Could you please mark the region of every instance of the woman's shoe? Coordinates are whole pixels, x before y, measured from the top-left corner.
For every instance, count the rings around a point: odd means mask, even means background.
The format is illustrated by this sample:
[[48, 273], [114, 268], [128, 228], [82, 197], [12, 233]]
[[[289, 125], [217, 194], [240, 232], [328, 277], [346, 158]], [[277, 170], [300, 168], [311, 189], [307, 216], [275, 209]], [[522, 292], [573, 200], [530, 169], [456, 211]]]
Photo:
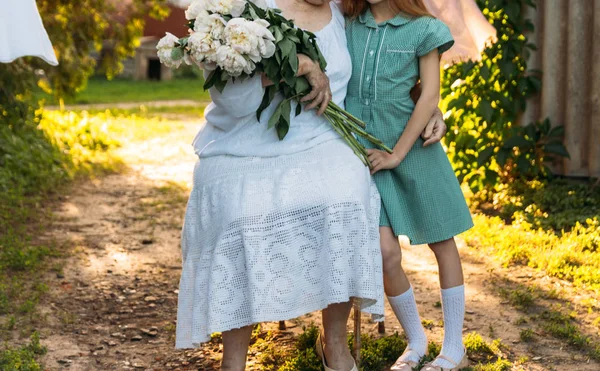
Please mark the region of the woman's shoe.
[[[322, 339], [322, 335], [320, 332], [316, 342], [316, 352], [319, 357], [322, 360], [324, 368], [325, 371], [337, 371], [333, 369], [328, 367], [326, 361], [324, 354], [324, 351]], [[358, 369], [356, 365], [356, 363], [354, 363], [353, 368], [349, 371], [358, 371]]]
[[[427, 354], [421, 357], [413, 349], [407, 348], [399, 358], [395, 362], [390, 369], [390, 371], [411, 371], [417, 368], [420, 362]], [[420, 361], [416, 362], [411, 360], [404, 360], [401, 358], [409, 358], [404, 356], [412, 352], [414, 352], [419, 360]], [[415, 358], [414, 356], [410, 358]]]
[[[440, 355], [433, 360], [433, 361], [425, 364], [421, 371], [458, 371], [469, 366], [469, 363], [466, 348], [464, 354], [461, 360], [457, 363], [453, 360], [452, 360], [447, 357]], [[452, 364], [454, 366], [451, 368], [442, 368], [441, 366], [433, 365], [434, 361], [438, 358], [446, 361]]]

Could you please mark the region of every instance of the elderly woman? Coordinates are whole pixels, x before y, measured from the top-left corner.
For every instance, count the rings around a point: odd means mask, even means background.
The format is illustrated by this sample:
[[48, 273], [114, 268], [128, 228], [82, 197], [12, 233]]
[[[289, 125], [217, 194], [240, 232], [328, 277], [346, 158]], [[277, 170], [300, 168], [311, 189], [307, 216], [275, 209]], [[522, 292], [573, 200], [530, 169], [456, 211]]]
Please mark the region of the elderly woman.
[[[306, 109], [292, 120], [290, 130], [284, 141], [279, 141], [275, 132], [267, 128], [267, 122], [281, 98], [276, 98], [258, 121], [255, 113], [261, 101], [267, 82], [261, 76], [228, 85], [222, 93], [210, 90], [212, 102], [205, 111], [206, 124], [195, 139], [194, 146], [200, 158], [194, 170], [194, 186], [189, 199], [182, 235], [183, 269], [180, 284], [176, 344], [178, 348], [196, 347], [210, 339], [211, 333], [222, 332], [224, 349], [221, 370], [244, 370], [253, 323], [286, 320], [321, 309], [324, 331], [318, 350], [329, 370], [357, 370], [346, 343], [346, 325], [353, 299], [359, 302], [362, 309], [377, 316], [384, 315], [383, 297], [382, 262], [378, 234], [380, 199], [368, 170], [320, 114], [331, 99], [339, 105], [343, 105], [351, 72], [351, 63], [346, 44], [343, 16], [336, 3], [322, 0], [267, 0], [268, 6], [281, 9], [284, 16], [295, 20], [298, 27], [314, 32], [322, 52], [329, 63], [326, 73], [306, 57], [300, 56], [299, 74], [307, 77], [314, 90], [306, 98]], [[426, 131], [431, 137], [428, 142], [439, 141], [445, 130], [443, 122], [437, 117], [432, 119]]]

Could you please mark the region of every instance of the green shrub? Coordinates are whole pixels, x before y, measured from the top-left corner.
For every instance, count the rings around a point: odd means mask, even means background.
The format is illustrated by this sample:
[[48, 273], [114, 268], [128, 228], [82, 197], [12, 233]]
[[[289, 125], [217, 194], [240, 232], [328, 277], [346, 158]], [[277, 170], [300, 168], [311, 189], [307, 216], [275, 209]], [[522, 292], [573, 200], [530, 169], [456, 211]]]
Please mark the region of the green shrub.
[[[570, 231], [577, 223], [584, 224], [589, 219], [600, 217], [600, 188], [591, 181], [579, 181], [563, 179], [554, 179], [550, 181], [539, 181], [515, 182], [509, 185], [499, 185], [494, 192], [485, 191], [475, 194], [470, 200], [474, 209], [488, 213], [499, 215], [508, 223], [517, 223], [526, 222], [534, 227], [559, 232], [563, 230]], [[600, 244], [600, 239], [591, 239], [588, 248], [592, 250], [597, 249]]]
[[46, 353], [47, 349], [40, 344], [39, 334], [36, 331], [32, 336], [29, 344], [16, 349], [10, 348], [0, 351], [0, 370], [23, 371], [41, 371], [42, 367], [35, 361], [37, 357]]
[[447, 123], [449, 127], [447, 138], [448, 153], [454, 165], [459, 181], [464, 182], [473, 190], [492, 189], [499, 183], [508, 183], [517, 178], [535, 178], [546, 177], [549, 173], [545, 164], [554, 158], [569, 156], [562, 143], [564, 131], [560, 126], [552, 128], [547, 120], [537, 123], [526, 122], [519, 126], [519, 117], [526, 107], [527, 99], [538, 93], [541, 87], [540, 72], [528, 70], [527, 55], [536, 47], [527, 39], [527, 33], [533, 29], [533, 24], [522, 15], [523, 8], [536, 5], [533, 0], [477, 0], [478, 5], [497, 31], [497, 42], [489, 45], [482, 54], [480, 61], [468, 61], [450, 66], [444, 70], [441, 90], [444, 108], [448, 111]]

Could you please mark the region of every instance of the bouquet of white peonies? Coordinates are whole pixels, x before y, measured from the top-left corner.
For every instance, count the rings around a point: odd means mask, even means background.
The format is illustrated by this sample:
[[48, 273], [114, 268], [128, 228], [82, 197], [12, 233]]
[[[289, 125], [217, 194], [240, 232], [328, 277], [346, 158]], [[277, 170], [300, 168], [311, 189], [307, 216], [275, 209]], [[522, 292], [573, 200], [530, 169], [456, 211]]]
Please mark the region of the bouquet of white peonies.
[[[179, 38], [169, 33], [157, 44], [158, 55], [162, 63], [169, 67], [176, 68], [183, 63], [197, 66], [210, 72], [204, 84], [204, 90], [213, 87], [222, 92], [229, 81], [251, 77], [258, 73], [264, 73], [274, 84], [266, 88], [261, 105], [257, 111], [258, 119], [279, 92], [285, 97], [269, 120], [269, 129], [274, 127], [281, 141], [289, 131], [292, 101], [297, 101], [296, 116], [302, 112], [299, 100], [310, 92], [311, 88], [306, 78], [296, 76], [298, 71], [298, 54], [304, 54], [319, 64], [323, 72], [326, 67], [326, 62], [317, 45], [315, 35], [310, 32], [296, 28], [293, 22], [283, 17], [278, 9], [270, 9], [260, 0], [196, 0], [191, 3], [185, 13], [191, 33], [187, 37]], [[355, 134], [364, 138], [390, 153], [392, 152], [382, 142], [365, 131], [365, 124], [338, 106], [334, 102], [330, 102], [324, 114], [326, 118], [364, 163], [370, 166], [366, 150], [357, 140]]]

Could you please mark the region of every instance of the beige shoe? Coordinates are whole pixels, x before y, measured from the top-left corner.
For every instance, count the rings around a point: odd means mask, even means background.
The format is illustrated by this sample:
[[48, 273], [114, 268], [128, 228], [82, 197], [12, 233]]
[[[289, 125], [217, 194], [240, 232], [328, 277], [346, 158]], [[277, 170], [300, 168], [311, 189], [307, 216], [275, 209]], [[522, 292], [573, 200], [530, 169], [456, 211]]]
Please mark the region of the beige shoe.
[[422, 358], [426, 356], [428, 354], [426, 354], [422, 357], [418, 357], [418, 353], [417, 356], [420, 360], [417, 362], [409, 360], [402, 360], [402, 359], [406, 353], [407, 354], [411, 352], [414, 352], [414, 350], [407, 348], [403, 353], [390, 368], [390, 371], [412, 371], [412, 370], [417, 368]]
[[[322, 339], [322, 335], [320, 332], [316, 342], [316, 352], [319, 357], [322, 360], [324, 368], [325, 371], [337, 371], [333, 369], [328, 367], [326, 361], [324, 354], [324, 349]], [[358, 371], [358, 369], [356, 363], [354, 363], [353, 368], [349, 371]]]
[[445, 360], [454, 365], [452, 368], [442, 368], [441, 366], [433, 365], [435, 360], [424, 365], [421, 371], [458, 371], [469, 366], [469, 362], [467, 354], [466, 349], [464, 355], [459, 363], [457, 363], [453, 360], [449, 359], [450, 358], [440, 355], [435, 359], [441, 359]]

